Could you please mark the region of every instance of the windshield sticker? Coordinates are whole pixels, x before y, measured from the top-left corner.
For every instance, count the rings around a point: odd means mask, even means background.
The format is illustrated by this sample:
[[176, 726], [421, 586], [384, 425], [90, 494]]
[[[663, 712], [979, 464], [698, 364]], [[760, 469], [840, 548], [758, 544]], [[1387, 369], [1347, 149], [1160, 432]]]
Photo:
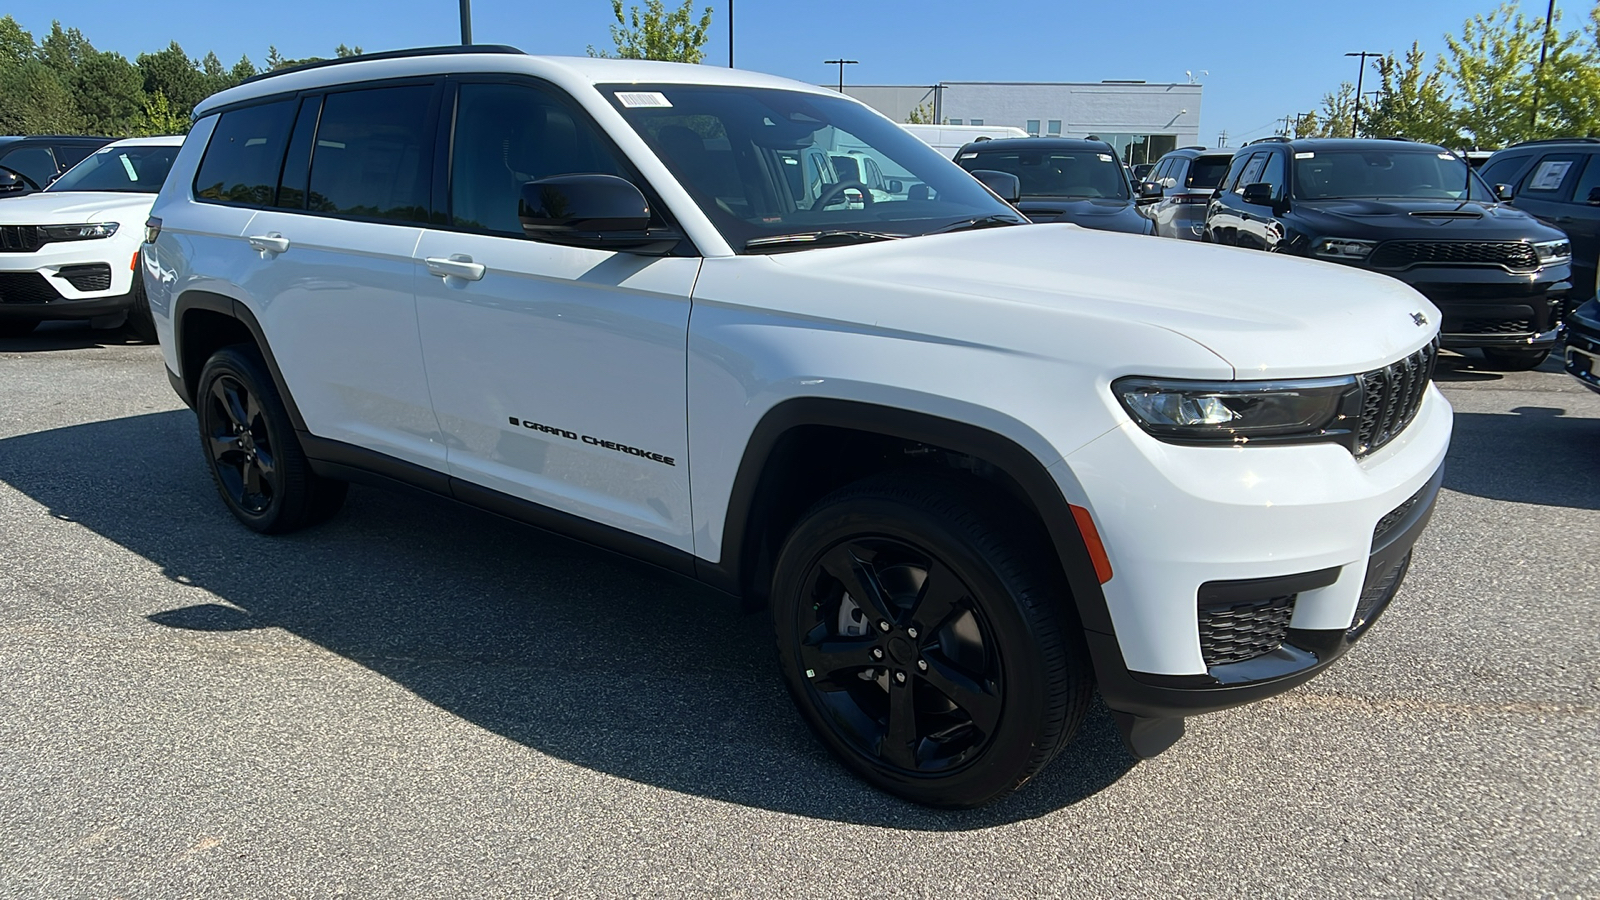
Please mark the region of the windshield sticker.
[[969, 153], [965, 153], [961, 155], [960, 159], [973, 159], [977, 158], [978, 154], [974, 152]]
[[138, 182], [138, 176], [134, 166], [126, 153], [118, 155], [125, 171], [128, 177], [131, 182]]
[[1568, 160], [1561, 161], [1546, 161], [1540, 164], [1527, 188], [1529, 190], [1554, 191], [1559, 187], [1573, 163]]
[[1315, 157], [1315, 152], [1297, 152], [1294, 156], [1295, 159], [1311, 159]]
[[1113, 161], [1113, 157], [1110, 154], [1100, 153], [1096, 155], [1103, 162], [1109, 162]]
[[1454, 160], [1457, 158], [1454, 154], [1446, 152], [1438, 153], [1437, 157], [1442, 160]]
[[670, 102], [661, 92], [616, 92], [615, 95], [624, 108], [669, 108], [673, 106]]

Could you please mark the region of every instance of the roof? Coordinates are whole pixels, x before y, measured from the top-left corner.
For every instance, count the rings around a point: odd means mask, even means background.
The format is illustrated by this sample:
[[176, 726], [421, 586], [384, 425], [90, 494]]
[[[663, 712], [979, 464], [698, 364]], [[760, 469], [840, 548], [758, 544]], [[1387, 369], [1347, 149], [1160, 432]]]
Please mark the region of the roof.
[[998, 150], [1041, 150], [1060, 149], [1106, 151], [1110, 145], [1102, 141], [1074, 138], [1048, 137], [1030, 137], [1028, 138], [998, 138], [977, 142], [971, 142], [962, 147], [962, 152], [986, 152]]
[[1163, 154], [1161, 158], [1177, 156], [1188, 158], [1197, 158], [1201, 156], [1232, 156], [1238, 148], [1216, 148], [1182, 147]]
[[1308, 151], [1323, 150], [1363, 150], [1370, 149], [1439, 151], [1445, 149], [1436, 145], [1406, 140], [1360, 138], [1298, 138], [1279, 142], [1296, 150]]
[[8, 136], [0, 136], [0, 143], [8, 143], [23, 140], [69, 141], [84, 142], [98, 142], [103, 143], [108, 142], [112, 138], [101, 136], [75, 135], [10, 135]]
[[423, 48], [429, 52], [409, 52], [403, 55], [373, 54], [373, 58], [351, 57], [283, 70], [248, 82], [206, 98], [194, 111], [198, 119], [220, 107], [282, 93], [321, 88], [357, 81], [470, 72], [521, 74], [542, 78], [570, 90], [601, 84], [676, 84], [721, 85], [782, 89], [835, 96], [835, 91], [763, 73], [705, 65], [601, 58], [530, 56], [505, 47], [478, 53], [468, 48]]
[[181, 146], [184, 141], [184, 135], [169, 135], [165, 136], [157, 136], [133, 138], [116, 141], [106, 144], [103, 150], [115, 147], [168, 146]]

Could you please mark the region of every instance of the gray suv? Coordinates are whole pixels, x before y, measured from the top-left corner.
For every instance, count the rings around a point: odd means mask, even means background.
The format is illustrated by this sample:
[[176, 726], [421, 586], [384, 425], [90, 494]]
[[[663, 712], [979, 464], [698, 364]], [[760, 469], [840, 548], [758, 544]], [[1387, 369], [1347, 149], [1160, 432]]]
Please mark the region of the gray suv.
[[1155, 233], [1159, 236], [1199, 241], [1203, 232], [1207, 206], [1213, 192], [1227, 171], [1233, 156], [1233, 150], [1214, 150], [1202, 147], [1186, 147], [1168, 153], [1161, 157], [1145, 180], [1159, 185], [1164, 189], [1160, 199], [1140, 208], [1140, 213], [1153, 221]]

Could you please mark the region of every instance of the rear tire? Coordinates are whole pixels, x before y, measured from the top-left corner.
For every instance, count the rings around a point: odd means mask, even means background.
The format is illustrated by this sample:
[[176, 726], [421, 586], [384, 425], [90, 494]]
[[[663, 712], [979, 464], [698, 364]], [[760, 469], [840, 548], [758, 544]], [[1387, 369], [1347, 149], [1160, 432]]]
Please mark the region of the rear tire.
[[1091, 698], [1092, 680], [1071, 600], [1058, 572], [1041, 562], [1054, 553], [1042, 534], [1017, 526], [1026, 516], [979, 482], [890, 474], [845, 487], [818, 502], [793, 529], [777, 561], [771, 607], [783, 675], [801, 713], [826, 746], [870, 784], [914, 802], [937, 807], [977, 807], [1014, 791], [1041, 770], [1079, 727]]
[[7, 338], [20, 338], [31, 334], [41, 323], [37, 320], [0, 319], [0, 339]]
[[285, 407], [257, 349], [249, 344], [240, 344], [220, 349], [207, 361], [200, 375], [195, 404], [202, 448], [218, 491], [230, 511], [247, 527], [266, 534], [287, 533], [328, 519], [342, 506], [348, 486], [345, 482], [323, 478], [313, 473], [296, 436]]
[[1491, 348], [1481, 348], [1489, 368], [1506, 371], [1528, 371], [1536, 368], [1544, 362], [1551, 352], [1547, 349], [1542, 350]]

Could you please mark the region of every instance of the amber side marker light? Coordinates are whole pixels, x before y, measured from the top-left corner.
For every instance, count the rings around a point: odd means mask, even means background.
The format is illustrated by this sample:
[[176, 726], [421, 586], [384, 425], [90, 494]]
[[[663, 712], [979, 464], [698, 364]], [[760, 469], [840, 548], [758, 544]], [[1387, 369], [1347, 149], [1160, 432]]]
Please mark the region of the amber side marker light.
[[1099, 582], [1103, 584], [1107, 582], [1114, 576], [1109, 559], [1100, 536], [1094, 524], [1090, 511], [1083, 507], [1068, 504], [1082, 536], [1091, 559]]

